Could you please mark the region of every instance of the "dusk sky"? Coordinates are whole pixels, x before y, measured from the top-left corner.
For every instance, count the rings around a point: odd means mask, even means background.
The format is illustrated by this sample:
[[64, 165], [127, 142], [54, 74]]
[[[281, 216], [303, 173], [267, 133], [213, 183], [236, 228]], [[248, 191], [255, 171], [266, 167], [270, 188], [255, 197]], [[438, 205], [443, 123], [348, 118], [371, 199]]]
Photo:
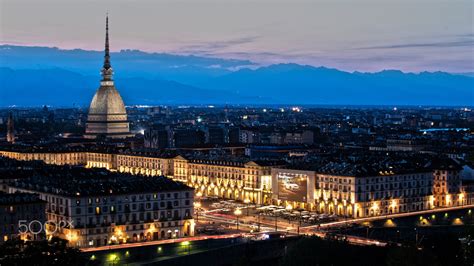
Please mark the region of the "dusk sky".
[[278, 1], [262, 0], [178, 1], [152, 0], [148, 1], [104, 0], [100, 1], [80, 0], [0, 0], [0, 44], [53, 46], [68, 49], [77, 48], [95, 50], [103, 49], [105, 12], [110, 12], [111, 50], [136, 49], [152, 52], [164, 52], [230, 58], [248, 59], [263, 64], [286, 62], [332, 67], [350, 71], [377, 71], [385, 69], [397, 69], [413, 72], [423, 71], [474, 72], [474, 1], [450, 0], [349, 0]]

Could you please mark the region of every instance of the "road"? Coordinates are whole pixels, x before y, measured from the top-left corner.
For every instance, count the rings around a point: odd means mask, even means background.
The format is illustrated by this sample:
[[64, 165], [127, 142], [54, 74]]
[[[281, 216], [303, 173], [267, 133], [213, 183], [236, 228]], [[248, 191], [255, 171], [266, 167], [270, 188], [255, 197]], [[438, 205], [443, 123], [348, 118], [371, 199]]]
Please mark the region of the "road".
[[[332, 227], [344, 226], [350, 223], [360, 223], [388, 219], [431, 214], [434, 213], [458, 210], [470, 208], [474, 208], [474, 205], [460, 206], [413, 212], [363, 218], [352, 219], [323, 223], [317, 225], [301, 226], [299, 230], [301, 234], [310, 235], [316, 235], [321, 237], [325, 237], [331, 233], [321, 231], [317, 229], [328, 229]], [[84, 252], [90, 252], [128, 248], [157, 245], [176, 243], [180, 243], [186, 241], [195, 241], [211, 239], [227, 239], [240, 237], [241, 233], [237, 233], [214, 235], [203, 235], [199, 236], [175, 239], [171, 239], [133, 243], [97, 247], [85, 248], [80, 250]], [[215, 210], [210, 211], [204, 211], [199, 215], [201, 224], [204, 220], [227, 224], [236, 227], [236, 222], [237, 218], [233, 215], [221, 214]], [[343, 237], [352, 244], [363, 245], [374, 245], [383, 246], [387, 244], [386, 242], [361, 237], [336, 235], [336, 237]], [[243, 216], [239, 218], [239, 232], [249, 232], [255, 229], [256, 218], [252, 216]], [[279, 220], [277, 224], [278, 232], [284, 233], [297, 234], [297, 226], [294, 221], [291, 225], [285, 220]], [[275, 222], [262, 217], [260, 220], [260, 232], [275, 232]]]
[[[323, 223], [315, 225], [300, 226], [299, 233], [307, 235], [317, 235], [321, 237], [326, 237], [328, 233], [318, 229], [330, 229], [330, 228], [373, 221], [415, 216], [421, 216], [441, 212], [443, 212], [474, 208], [474, 205], [464, 205], [462, 206], [458, 206], [411, 212], [405, 213], [391, 214], [387, 215], [362, 218], [355, 218]], [[204, 211], [201, 215], [207, 219], [224, 223], [235, 225], [237, 219], [234, 215], [221, 214], [217, 212], [220, 210]], [[344, 236], [350, 243], [366, 245], [376, 245], [383, 246], [388, 243], [367, 238], [352, 236]], [[280, 232], [296, 234], [298, 229], [297, 222], [293, 221], [291, 224], [280, 218], [277, 224], [278, 230]], [[240, 229], [255, 229], [250, 223], [256, 224], [257, 220], [254, 216], [243, 216], [239, 217], [239, 221], [243, 221], [247, 223], [239, 223]], [[259, 222], [261, 225], [261, 232], [275, 232], [275, 221], [266, 219], [262, 217]]]
[[81, 251], [86, 252], [95, 252], [99, 251], [110, 250], [130, 248], [148, 246], [167, 244], [174, 243], [179, 243], [187, 241], [195, 241], [211, 239], [223, 239], [236, 238], [240, 236], [240, 234], [224, 234], [222, 235], [207, 235], [191, 237], [174, 239], [170, 239], [153, 241], [140, 242], [132, 243], [128, 243], [117, 245], [112, 245], [96, 247], [86, 248], [82, 248]]
[[326, 223], [322, 223], [318, 225], [311, 225], [300, 228], [305, 231], [312, 229], [319, 228], [324, 228], [338, 226], [345, 225], [349, 223], [360, 223], [381, 220], [399, 218], [403, 217], [416, 216], [420, 215], [420, 216], [434, 213], [458, 210], [472, 208], [474, 208], [474, 205], [462, 205], [464, 206], [459, 206], [442, 208], [430, 210], [419, 211], [403, 213], [391, 214], [382, 216], [378, 216], [362, 218], [356, 218]]
[[[315, 235], [323, 238], [331, 234], [332, 236], [340, 238], [343, 237], [350, 243], [357, 245], [371, 245], [384, 246], [388, 244], [387, 242], [360, 237], [354, 236], [345, 236], [332, 234], [328, 232], [316, 231], [315, 230], [304, 232], [300, 230], [301, 234], [311, 235]], [[232, 224], [236, 224], [236, 218], [229, 215], [217, 215], [214, 213], [203, 214], [204, 217], [217, 221]], [[280, 221], [278, 229], [278, 232], [296, 234], [297, 232], [297, 227], [293, 226], [289, 227], [287, 222], [284, 222], [284, 226]], [[274, 224], [270, 223], [265, 223], [267, 224], [261, 226], [261, 232], [275, 232]], [[239, 228], [245, 228], [249, 229], [254, 228], [250, 225], [241, 223]], [[244, 219], [243, 217], [240, 221]]]

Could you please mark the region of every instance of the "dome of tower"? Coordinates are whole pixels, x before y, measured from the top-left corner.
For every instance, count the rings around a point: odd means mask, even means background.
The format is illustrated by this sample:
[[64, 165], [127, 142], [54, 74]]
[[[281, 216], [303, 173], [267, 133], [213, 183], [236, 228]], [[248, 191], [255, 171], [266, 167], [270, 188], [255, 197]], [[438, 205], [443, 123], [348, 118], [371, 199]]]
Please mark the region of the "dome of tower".
[[125, 106], [121, 96], [114, 86], [101, 86], [96, 92], [91, 102], [89, 110], [89, 114], [96, 115], [105, 115], [122, 114], [120, 115], [126, 114]]
[[104, 136], [107, 138], [124, 138], [134, 136], [130, 132], [125, 106], [121, 96], [114, 86], [114, 83], [112, 78], [113, 72], [110, 61], [110, 60], [108, 26], [108, 15], [106, 18], [106, 29], [105, 48], [104, 63], [101, 71], [102, 75], [101, 85], [95, 94], [91, 102], [88, 115], [84, 138], [95, 138], [99, 136]]

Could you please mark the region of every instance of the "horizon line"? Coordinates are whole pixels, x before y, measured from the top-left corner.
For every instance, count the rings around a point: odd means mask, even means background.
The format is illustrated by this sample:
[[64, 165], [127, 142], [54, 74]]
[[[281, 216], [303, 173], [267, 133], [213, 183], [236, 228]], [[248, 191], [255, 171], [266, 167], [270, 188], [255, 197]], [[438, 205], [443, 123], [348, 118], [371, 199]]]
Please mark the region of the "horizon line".
[[[250, 59], [241, 59], [229, 57], [230, 58], [210, 55], [202, 55], [190, 53], [183, 53], [167, 51], [149, 51], [131, 48], [112, 51], [114, 50], [112, 48], [111, 53], [131, 52], [135, 51], [152, 55], [155, 54], [179, 56], [191, 56], [203, 58], [216, 59], [246, 62], [250, 63], [250, 65], [242, 65], [242, 67], [238, 67], [235, 71], [242, 69], [254, 69], [250, 66], [255, 66], [255, 69], [279, 65], [291, 65], [306, 66], [316, 68], [325, 68], [353, 74], [356, 73], [378, 73], [386, 71], [398, 71], [407, 74], [436, 73], [445, 73], [470, 77], [474, 74], [474, 70], [466, 72], [450, 72], [441, 70], [431, 71], [426, 70], [414, 71], [409, 71], [393, 68], [384, 68], [380, 70], [374, 71], [352, 70], [345, 70], [334, 67], [330, 67], [325, 65], [307, 64], [302, 64], [290, 61], [284, 62], [264, 64], [253, 61]], [[19, 44], [4, 42], [0, 42], [0, 47], [8, 46], [17, 47], [39, 48], [56, 49], [62, 51], [73, 51], [96, 52], [100, 53], [104, 50], [98, 50], [79, 48], [66, 48], [58, 46], [54, 46], [29, 44]]]

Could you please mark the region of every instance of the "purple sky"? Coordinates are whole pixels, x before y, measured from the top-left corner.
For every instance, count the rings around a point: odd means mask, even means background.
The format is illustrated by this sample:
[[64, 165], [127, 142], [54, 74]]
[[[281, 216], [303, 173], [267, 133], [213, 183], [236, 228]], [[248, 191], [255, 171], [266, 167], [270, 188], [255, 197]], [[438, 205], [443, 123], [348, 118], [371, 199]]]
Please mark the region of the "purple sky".
[[264, 64], [287, 62], [333, 67], [344, 70], [377, 71], [384, 69], [397, 69], [414, 72], [425, 71], [474, 72], [474, 1], [456, 0], [331, 0], [296, 1], [244, 0], [205, 1], [201, 0], [137, 0], [104, 0], [100, 1], [84, 0], [0, 0], [0, 43], [9, 44], [54, 46], [69, 49], [75, 48], [99, 50], [103, 47], [104, 14], [110, 12], [112, 50], [135, 49], [153, 52], [165, 52], [231, 58], [247, 59]]

